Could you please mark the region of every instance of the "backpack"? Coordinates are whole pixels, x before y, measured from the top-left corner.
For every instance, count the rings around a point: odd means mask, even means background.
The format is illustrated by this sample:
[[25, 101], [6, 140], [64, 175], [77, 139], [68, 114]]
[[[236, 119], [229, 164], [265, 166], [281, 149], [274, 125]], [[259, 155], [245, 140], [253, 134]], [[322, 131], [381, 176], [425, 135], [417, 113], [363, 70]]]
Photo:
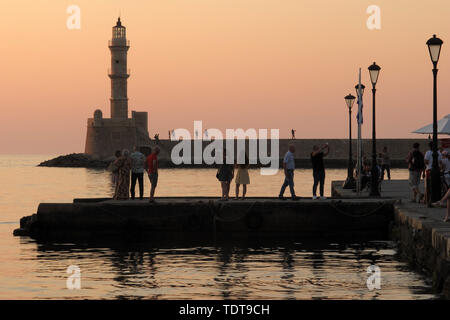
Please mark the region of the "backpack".
[[415, 170], [420, 171], [418, 170], [423, 170], [425, 166], [424, 158], [423, 154], [419, 151], [415, 150], [417, 151], [413, 151], [410, 163], [411, 163], [410, 168], [411, 170]]

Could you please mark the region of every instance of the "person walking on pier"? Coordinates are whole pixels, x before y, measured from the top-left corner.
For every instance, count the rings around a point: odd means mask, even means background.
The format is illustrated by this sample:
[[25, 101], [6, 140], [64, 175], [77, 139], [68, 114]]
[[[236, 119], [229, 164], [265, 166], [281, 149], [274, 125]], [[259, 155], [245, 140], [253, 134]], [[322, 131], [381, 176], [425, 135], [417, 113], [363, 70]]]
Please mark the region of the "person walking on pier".
[[149, 202], [154, 202], [154, 196], [158, 181], [158, 159], [157, 157], [160, 152], [160, 149], [157, 145], [153, 150], [153, 152], [147, 157], [146, 162], [146, 166], [149, 179], [151, 184], [151, 188], [150, 193]]
[[129, 200], [130, 175], [131, 165], [131, 160], [129, 156], [129, 152], [127, 149], [123, 149], [121, 157], [115, 160], [114, 164], [118, 169], [118, 182], [116, 185], [114, 199], [117, 200]]
[[313, 200], [317, 199], [317, 187], [320, 183], [320, 199], [326, 199], [324, 196], [325, 169], [324, 166], [323, 158], [329, 154], [329, 147], [328, 143], [321, 147], [314, 145], [313, 150], [311, 154], [311, 158], [313, 169], [313, 176], [314, 180], [313, 187]]
[[241, 199], [244, 200], [246, 195], [247, 189], [247, 185], [250, 184], [250, 180], [248, 171], [249, 165], [249, 160], [247, 155], [245, 153], [244, 163], [236, 165], [237, 171], [235, 182], [236, 184], [236, 195], [235, 199], [238, 200], [239, 198], [239, 190], [241, 183], [243, 188], [242, 197]]
[[132, 201], [135, 199], [135, 192], [136, 180], [139, 184], [139, 190], [140, 200], [144, 199], [143, 198], [144, 190], [143, 178], [145, 162], [146, 158], [139, 150], [135, 146], [134, 151], [130, 156], [131, 160], [131, 185], [130, 192]]
[[418, 200], [419, 202], [424, 198], [424, 194], [420, 193], [419, 186], [421, 177], [424, 173], [425, 167], [424, 156], [419, 149], [420, 145], [417, 142], [413, 144], [413, 149], [409, 153], [406, 160], [408, 164], [409, 174], [409, 184], [412, 191], [412, 197], [411, 201], [416, 203], [417, 196], [419, 196]]
[[388, 150], [386, 146], [384, 146], [384, 147], [381, 153], [380, 152], [381, 164], [381, 169], [382, 173], [381, 176], [381, 180], [384, 180], [385, 171], [386, 171], [388, 179], [389, 180], [391, 180], [390, 167], [391, 166], [390, 161], [390, 156], [388, 152]]
[[216, 178], [220, 181], [221, 185], [222, 194], [221, 201], [228, 201], [229, 199], [230, 184], [234, 176], [234, 166], [231, 164], [227, 164], [226, 161], [226, 152], [224, 148], [223, 153], [223, 162], [220, 166], [216, 174]]
[[291, 197], [293, 200], [297, 200], [297, 197], [295, 193], [294, 186], [294, 180], [295, 160], [294, 155], [295, 151], [295, 147], [292, 143], [289, 147], [287, 152], [284, 157], [283, 162], [284, 175], [285, 177], [284, 182], [281, 188], [279, 195], [279, 199], [284, 200], [284, 193], [287, 186], [289, 186]]
[[292, 129], [291, 130], [291, 138], [294, 139], [295, 139], [295, 134], [296, 130]]

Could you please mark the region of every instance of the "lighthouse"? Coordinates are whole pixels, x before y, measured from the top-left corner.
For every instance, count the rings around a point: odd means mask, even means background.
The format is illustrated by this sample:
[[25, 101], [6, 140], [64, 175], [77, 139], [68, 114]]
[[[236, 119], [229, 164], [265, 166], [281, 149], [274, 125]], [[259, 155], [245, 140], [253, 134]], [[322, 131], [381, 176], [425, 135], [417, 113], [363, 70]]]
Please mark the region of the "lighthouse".
[[87, 119], [87, 130], [85, 148], [85, 153], [99, 159], [110, 159], [114, 155], [115, 151], [126, 149], [131, 150], [136, 147], [142, 150], [151, 146], [151, 142], [148, 131], [148, 112], [131, 110], [131, 118], [128, 114], [128, 107], [127, 84], [129, 73], [127, 67], [127, 53], [129, 49], [129, 42], [126, 37], [126, 28], [123, 26], [119, 16], [115, 26], [112, 29], [112, 38], [109, 42], [109, 47], [111, 54], [111, 66], [108, 73], [111, 84], [110, 109], [111, 118], [104, 118], [101, 109], [96, 109], [93, 114], [93, 117]]
[[116, 24], [112, 29], [112, 40], [109, 41], [109, 48], [111, 52], [111, 66], [109, 74], [111, 81], [111, 96], [110, 101], [111, 119], [128, 119], [128, 107], [127, 84], [127, 80], [129, 76], [127, 65], [127, 53], [129, 49], [129, 42], [126, 38], [126, 27], [122, 25], [121, 21], [119, 16]]

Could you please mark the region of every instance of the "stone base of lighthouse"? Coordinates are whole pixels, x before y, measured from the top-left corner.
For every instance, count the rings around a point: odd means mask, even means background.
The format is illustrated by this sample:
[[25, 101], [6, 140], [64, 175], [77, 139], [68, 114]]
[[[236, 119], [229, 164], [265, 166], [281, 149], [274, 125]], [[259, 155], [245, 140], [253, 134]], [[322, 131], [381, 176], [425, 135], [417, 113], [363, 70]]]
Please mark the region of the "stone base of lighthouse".
[[95, 110], [94, 117], [87, 120], [87, 132], [85, 148], [85, 153], [99, 159], [107, 159], [112, 157], [117, 150], [129, 149], [131, 152], [135, 146], [141, 149], [147, 148], [151, 146], [151, 141], [149, 137], [147, 126], [148, 122], [147, 118], [148, 116], [147, 112], [140, 112], [132, 111], [132, 117], [127, 119], [103, 118], [100, 110]]

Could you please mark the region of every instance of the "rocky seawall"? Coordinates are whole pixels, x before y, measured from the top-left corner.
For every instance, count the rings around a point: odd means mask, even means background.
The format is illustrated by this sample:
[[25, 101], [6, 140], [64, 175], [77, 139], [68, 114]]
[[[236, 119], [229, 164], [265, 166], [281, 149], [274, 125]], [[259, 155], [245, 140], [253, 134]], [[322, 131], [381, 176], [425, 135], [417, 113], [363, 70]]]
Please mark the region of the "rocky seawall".
[[86, 154], [82, 153], [74, 153], [70, 154], [61, 156], [42, 162], [37, 166], [44, 167], [76, 167], [91, 168], [95, 168], [102, 169], [107, 168], [111, 161], [94, 159], [94, 158]]

